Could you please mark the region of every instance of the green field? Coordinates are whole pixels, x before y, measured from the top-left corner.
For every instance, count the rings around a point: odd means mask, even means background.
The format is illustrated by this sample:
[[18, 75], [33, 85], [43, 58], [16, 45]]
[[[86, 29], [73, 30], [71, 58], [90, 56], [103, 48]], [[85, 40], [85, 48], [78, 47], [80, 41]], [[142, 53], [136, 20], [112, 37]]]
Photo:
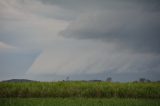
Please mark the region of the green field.
[[160, 83], [119, 83], [97, 82], [84, 82], [76, 81], [74, 82], [37, 82], [17, 83], [1, 82], [0, 85], [0, 106], [160, 106]]
[[160, 97], [160, 83], [117, 83], [97, 82], [29, 82], [27, 83], [0, 83], [0, 98], [17, 97], [29, 98], [29, 97], [33, 98], [42, 97], [40, 98], [47, 97], [57, 98], [74, 97], [79, 97], [84, 98], [82, 97], [89, 98], [110, 98], [114, 97], [119, 98], [148, 98], [155, 99], [153, 98], [159, 99]]
[[107, 99], [89, 98], [44, 98], [30, 98], [26, 99], [18, 98], [9, 98], [7, 99], [0, 99], [0, 106], [160, 106], [160, 100], [156, 99], [124, 99], [116, 99], [118, 98]]

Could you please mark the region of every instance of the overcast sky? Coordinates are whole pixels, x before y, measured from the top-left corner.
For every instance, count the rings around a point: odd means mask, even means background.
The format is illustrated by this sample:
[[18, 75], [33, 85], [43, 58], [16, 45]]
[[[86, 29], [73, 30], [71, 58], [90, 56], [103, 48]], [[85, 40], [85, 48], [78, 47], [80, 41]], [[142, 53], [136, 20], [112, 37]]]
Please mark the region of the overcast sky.
[[22, 78], [45, 81], [61, 80], [65, 80], [68, 75], [71, 80], [90, 80], [97, 79], [104, 80], [108, 77], [112, 77], [113, 81], [130, 81], [137, 80], [140, 78], [146, 78], [152, 80], [160, 80], [160, 8], [160, 4], [159, 0], [0, 0], [0, 80], [3, 80], [15, 78]]

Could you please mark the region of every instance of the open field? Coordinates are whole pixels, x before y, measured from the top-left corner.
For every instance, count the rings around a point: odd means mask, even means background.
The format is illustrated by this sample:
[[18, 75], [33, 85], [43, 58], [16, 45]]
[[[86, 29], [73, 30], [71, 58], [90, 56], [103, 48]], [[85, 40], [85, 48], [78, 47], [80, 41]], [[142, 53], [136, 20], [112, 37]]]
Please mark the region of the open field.
[[0, 84], [0, 106], [160, 106], [160, 83], [118, 83], [96, 82], [28, 82], [24, 83], [2, 82]]
[[160, 99], [160, 83], [117, 83], [97, 82], [38, 82], [18, 83], [13, 83], [1, 82], [0, 85], [0, 98], [20, 97], [21, 98], [45, 98], [43, 97], [62, 98], [73, 97], [73, 98], [77, 97], [84, 98], [116, 98], [135, 98], [154, 99]]
[[82, 98], [30, 98], [26, 99], [18, 98], [6, 98], [4, 99], [0, 99], [0, 106], [160, 106], [160, 100], [156, 99], [120, 99], [116, 98], [108, 99], [89, 98], [86, 99]]

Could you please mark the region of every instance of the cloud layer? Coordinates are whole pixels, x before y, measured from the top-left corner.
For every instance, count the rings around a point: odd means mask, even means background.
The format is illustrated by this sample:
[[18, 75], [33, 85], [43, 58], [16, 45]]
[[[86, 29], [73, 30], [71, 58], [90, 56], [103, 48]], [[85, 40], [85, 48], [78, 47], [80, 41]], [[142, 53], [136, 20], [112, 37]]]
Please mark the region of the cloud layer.
[[[107, 77], [104, 75], [115, 76], [115, 80], [124, 80], [126, 81], [136, 79], [139, 77], [146, 77], [155, 80], [159, 80], [158, 75], [160, 75], [159, 68], [160, 70], [160, 47], [159, 49], [160, 31], [159, 29], [160, 25], [160, 2], [156, 0], [152, 1], [123, 1], [113, 0], [115, 1], [107, 0], [65, 0], [0, 0], [0, 64], [1, 62], [0, 80], [5, 79], [18, 77], [25, 78], [29, 78], [39, 80], [61, 80], [68, 76], [72, 76], [73, 79], [104, 79], [101, 77]], [[131, 75], [132, 79], [129, 79]]]
[[[139, 51], [156, 53], [160, 54], [160, 47], [159, 49], [160, 41], [159, 43], [160, 37], [160, 32], [159, 27], [160, 29], [160, 23], [159, 18], [160, 20], [160, 14], [159, 7], [156, 7], [157, 4], [142, 4], [142, 7], [141, 6], [130, 3], [126, 4], [123, 5], [129, 8], [122, 7], [118, 10], [113, 7], [109, 9], [107, 8], [99, 9], [95, 11], [88, 11], [88, 12], [81, 15], [77, 20], [73, 22], [63, 31], [60, 34], [66, 37], [72, 37], [80, 39], [87, 39], [102, 40], [106, 42], [112, 42], [117, 44], [117, 45], [122, 47], [122, 49], [127, 47], [127, 49], [130, 49], [135, 51]], [[154, 7], [154, 9], [149, 9], [147, 8], [152, 8], [150, 7]], [[133, 7], [135, 8], [130, 8], [129, 6]]]

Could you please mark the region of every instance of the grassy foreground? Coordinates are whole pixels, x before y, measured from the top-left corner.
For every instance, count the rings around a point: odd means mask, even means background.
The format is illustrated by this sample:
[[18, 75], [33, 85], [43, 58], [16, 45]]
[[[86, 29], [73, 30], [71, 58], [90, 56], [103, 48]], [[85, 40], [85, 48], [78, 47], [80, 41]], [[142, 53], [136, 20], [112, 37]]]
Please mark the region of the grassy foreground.
[[148, 99], [146, 98], [156, 99], [160, 99], [160, 83], [117, 83], [97, 82], [39, 82], [19, 83], [7, 83], [1, 82], [0, 85], [0, 98], [20, 97], [21, 98], [42, 98], [46, 97], [59, 98], [73, 97], [88, 98], [114, 98], [112, 97], [121, 98], [143, 98]]
[[160, 100], [156, 99], [119, 99], [115, 98], [109, 99], [87, 98], [55, 98], [30, 98], [26, 99], [18, 98], [2, 98], [4, 99], [0, 99], [0, 106], [160, 106]]

